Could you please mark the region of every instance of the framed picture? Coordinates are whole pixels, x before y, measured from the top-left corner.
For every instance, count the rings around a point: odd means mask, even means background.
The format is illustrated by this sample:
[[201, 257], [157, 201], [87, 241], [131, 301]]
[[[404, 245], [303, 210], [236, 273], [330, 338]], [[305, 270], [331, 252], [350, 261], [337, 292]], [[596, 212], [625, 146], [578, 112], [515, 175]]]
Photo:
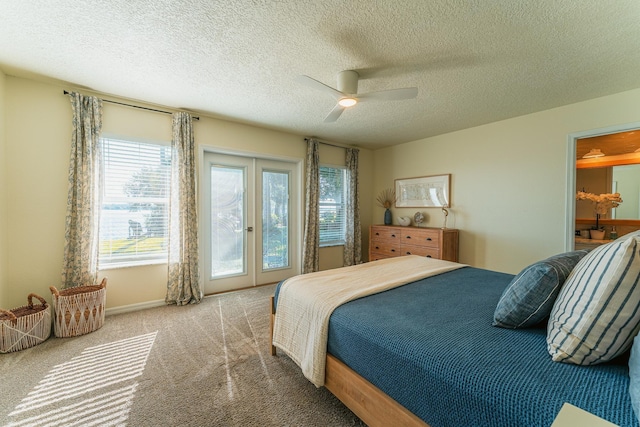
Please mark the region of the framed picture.
[[451, 174], [399, 179], [395, 180], [396, 207], [451, 207], [450, 196], [450, 184]]

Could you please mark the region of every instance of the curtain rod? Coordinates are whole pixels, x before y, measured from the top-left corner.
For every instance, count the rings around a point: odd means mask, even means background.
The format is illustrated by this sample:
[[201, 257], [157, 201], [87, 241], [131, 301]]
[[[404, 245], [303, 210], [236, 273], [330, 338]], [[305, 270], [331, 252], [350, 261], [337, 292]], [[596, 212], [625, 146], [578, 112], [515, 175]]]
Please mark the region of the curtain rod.
[[[336, 145], [337, 144], [328, 143], [323, 141], [317, 140], [320, 144], [326, 145], [334, 147], [346, 149], [349, 148], [353, 148], [355, 147]], [[305, 136], [304, 141], [307, 142], [311, 139], [317, 139], [315, 138], [310, 138], [306, 137]]]
[[[121, 102], [103, 99], [101, 98], [102, 101], [119, 105], [146, 110], [154, 112], [162, 113], [167, 114], [172, 114], [171, 112], [162, 110], [139, 106], [125, 103]], [[68, 90], [63, 90], [63, 95], [67, 95], [71, 92], [66, 91]], [[201, 118], [193, 116], [191, 117], [195, 120], [199, 120]]]

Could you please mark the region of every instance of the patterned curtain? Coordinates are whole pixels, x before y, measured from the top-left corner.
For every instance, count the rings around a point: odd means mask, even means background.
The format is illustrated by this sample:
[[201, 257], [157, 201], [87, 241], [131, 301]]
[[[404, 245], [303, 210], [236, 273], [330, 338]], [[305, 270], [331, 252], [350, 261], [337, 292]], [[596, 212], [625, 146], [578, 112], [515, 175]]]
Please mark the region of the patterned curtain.
[[305, 223], [303, 247], [303, 273], [307, 273], [314, 272], [319, 270], [319, 227], [318, 223], [319, 219], [319, 165], [318, 142], [317, 140], [310, 138], [308, 142], [306, 162], [306, 195], [305, 218]]
[[102, 101], [98, 98], [73, 92], [69, 94], [73, 113], [71, 150], [68, 177], [68, 195], [65, 228], [65, 242], [61, 280], [61, 288], [95, 284], [97, 280], [99, 240], [99, 223], [101, 204], [100, 184], [102, 175], [101, 151], [99, 145], [99, 140], [102, 124]]
[[359, 194], [358, 161], [359, 149], [346, 148], [346, 164], [348, 177], [349, 181], [347, 186], [345, 242], [344, 251], [344, 266], [356, 265], [361, 263], [361, 230], [360, 217]]
[[188, 113], [180, 112], [173, 114], [173, 129], [171, 171], [171, 185], [169, 213], [169, 255], [167, 292], [165, 300], [167, 304], [183, 305], [200, 302], [203, 297], [199, 281], [198, 252], [198, 229], [195, 172], [195, 145], [193, 133], [192, 118]]

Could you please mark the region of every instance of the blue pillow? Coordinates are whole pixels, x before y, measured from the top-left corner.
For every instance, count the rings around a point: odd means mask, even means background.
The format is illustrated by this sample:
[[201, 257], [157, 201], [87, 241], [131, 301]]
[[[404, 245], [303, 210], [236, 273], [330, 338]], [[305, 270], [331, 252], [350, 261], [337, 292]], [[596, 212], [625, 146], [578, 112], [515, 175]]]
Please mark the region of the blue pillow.
[[628, 362], [629, 366], [629, 375], [630, 379], [629, 392], [633, 409], [639, 421], [640, 421], [640, 338], [636, 336], [631, 350], [630, 357]]
[[582, 258], [587, 254], [589, 250], [579, 250], [553, 256], [542, 261], [532, 264], [524, 269], [514, 278], [503, 292], [494, 313], [493, 325], [505, 328], [524, 328], [533, 326], [545, 320], [549, 315], [562, 286], [573, 269]]

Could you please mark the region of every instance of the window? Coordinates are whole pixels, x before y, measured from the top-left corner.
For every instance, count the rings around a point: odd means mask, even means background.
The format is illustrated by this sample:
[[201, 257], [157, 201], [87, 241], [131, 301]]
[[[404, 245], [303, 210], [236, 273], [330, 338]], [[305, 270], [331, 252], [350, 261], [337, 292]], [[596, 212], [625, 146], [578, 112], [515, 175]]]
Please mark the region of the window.
[[108, 138], [101, 138], [101, 143], [104, 178], [102, 188], [102, 203], [99, 239], [100, 239], [99, 260], [101, 266], [112, 264], [146, 264], [150, 261], [167, 260], [168, 227], [168, 212], [170, 181], [171, 147], [166, 145]]
[[346, 169], [341, 167], [331, 167], [321, 166], [319, 185], [320, 189], [319, 206], [319, 224], [320, 246], [344, 245], [345, 240], [345, 225], [346, 179]]
[[289, 257], [289, 187], [290, 175], [288, 171], [264, 170], [262, 172], [262, 203], [263, 207], [262, 220], [262, 238], [263, 246], [262, 253], [263, 259], [262, 266], [263, 270], [267, 270], [279, 268], [285, 268], [290, 266]]

